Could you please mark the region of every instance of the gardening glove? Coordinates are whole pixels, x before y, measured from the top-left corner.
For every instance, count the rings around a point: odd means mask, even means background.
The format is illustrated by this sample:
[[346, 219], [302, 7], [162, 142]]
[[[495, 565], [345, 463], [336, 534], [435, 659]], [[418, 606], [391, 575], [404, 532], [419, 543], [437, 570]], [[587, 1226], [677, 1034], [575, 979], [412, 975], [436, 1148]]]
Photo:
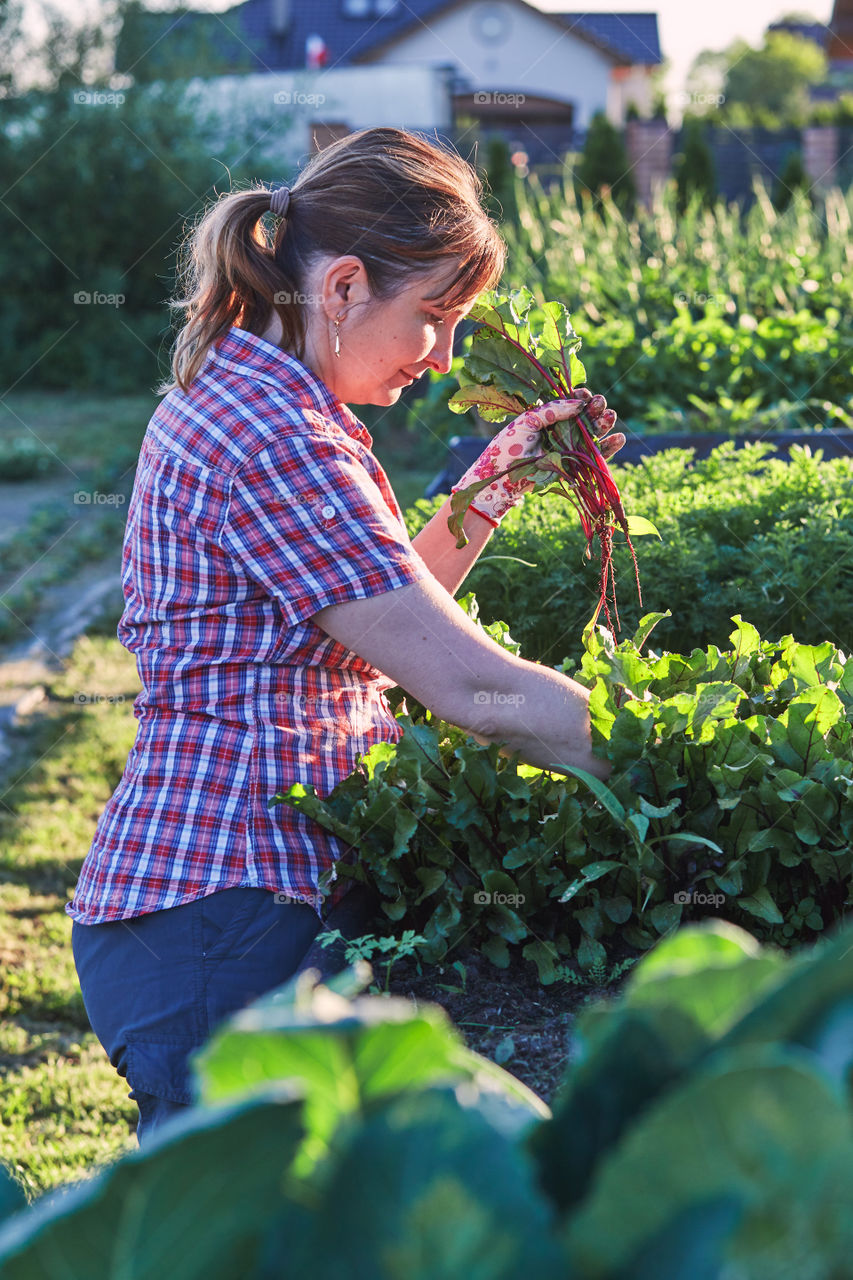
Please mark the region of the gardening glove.
[[495, 436], [479, 457], [452, 488], [452, 494], [490, 476], [501, 477], [477, 494], [470, 507], [496, 528], [508, 510], [517, 505], [536, 486], [530, 478], [515, 480], [509, 475], [500, 475], [513, 463], [520, 463], [536, 457], [544, 451], [539, 430], [544, 426], [573, 418], [585, 410], [604, 457], [609, 459], [627, 442], [623, 433], [614, 433], [607, 439], [602, 439], [611, 431], [616, 421], [616, 411], [607, 408], [605, 397], [592, 394], [586, 387], [577, 387], [571, 400], [561, 399], [527, 410], [514, 419]]

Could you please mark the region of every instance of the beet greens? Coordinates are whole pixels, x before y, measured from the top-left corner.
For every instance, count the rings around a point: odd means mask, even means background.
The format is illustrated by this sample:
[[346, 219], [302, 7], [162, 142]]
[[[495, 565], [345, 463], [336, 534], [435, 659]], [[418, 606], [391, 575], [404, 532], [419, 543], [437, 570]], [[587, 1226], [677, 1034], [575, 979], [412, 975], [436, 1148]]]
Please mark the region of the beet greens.
[[610, 631], [620, 629], [612, 555], [614, 532], [622, 530], [631, 553], [639, 599], [642, 605], [639, 572], [630, 534], [657, 532], [648, 521], [628, 521], [617, 486], [597, 442], [600, 437], [589, 411], [592, 397], [585, 387], [576, 392], [575, 383], [585, 382], [586, 372], [576, 354], [581, 344], [565, 306], [553, 300], [535, 308], [533, 295], [524, 288], [506, 295], [483, 293], [468, 317], [479, 324], [459, 375], [460, 389], [450, 398], [449, 407], [459, 414], [474, 406], [487, 421], [499, 422], [555, 400], [586, 400], [576, 417], [541, 427], [542, 454], [517, 460], [497, 475], [489, 476], [452, 495], [449, 527], [461, 549], [468, 541], [461, 524], [466, 510], [478, 493], [504, 475], [532, 480], [538, 490], [561, 493], [576, 509], [587, 541], [586, 558], [591, 559], [591, 544], [597, 536], [600, 548], [599, 600], [594, 620], [603, 607]]

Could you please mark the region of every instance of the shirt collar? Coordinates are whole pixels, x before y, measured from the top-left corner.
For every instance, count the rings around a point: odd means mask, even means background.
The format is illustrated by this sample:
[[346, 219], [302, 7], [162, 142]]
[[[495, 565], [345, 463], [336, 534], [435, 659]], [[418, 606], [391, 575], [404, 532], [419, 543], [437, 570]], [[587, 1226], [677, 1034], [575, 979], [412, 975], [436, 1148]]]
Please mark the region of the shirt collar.
[[372, 438], [366, 428], [347, 405], [332, 393], [323, 381], [298, 359], [271, 343], [233, 325], [230, 331], [214, 346], [214, 358], [247, 377], [274, 383], [277, 388], [291, 394], [297, 402], [330, 418], [351, 436], [368, 447], [372, 447]]

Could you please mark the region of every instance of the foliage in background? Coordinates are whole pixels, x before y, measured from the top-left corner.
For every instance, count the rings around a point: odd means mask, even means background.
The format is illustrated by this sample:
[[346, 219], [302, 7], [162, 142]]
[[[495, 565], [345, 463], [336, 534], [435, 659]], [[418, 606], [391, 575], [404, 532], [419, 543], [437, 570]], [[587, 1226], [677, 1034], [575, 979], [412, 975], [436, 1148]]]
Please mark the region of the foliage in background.
[[[684, 653], [711, 643], [724, 646], [735, 612], [749, 618], [764, 636], [793, 633], [798, 640], [817, 645], [827, 638], [847, 652], [853, 651], [853, 459], [821, 460], [819, 454], [794, 446], [789, 460], [768, 459], [766, 445], [752, 444], [740, 449], [725, 443], [700, 462], [687, 450], [665, 450], [634, 466], [612, 465], [627, 510], [654, 523], [662, 539], [645, 538], [636, 546], [646, 610], [672, 612], [655, 633], [658, 644]], [[595, 568], [583, 560], [584, 536], [555, 495], [533, 495], [509, 513], [465, 582], [476, 593], [482, 617], [489, 623], [506, 618], [526, 657], [552, 664], [581, 654], [580, 636], [598, 598]], [[625, 546], [614, 547], [617, 580], [627, 584], [619, 606], [626, 635], [639, 625], [640, 609], [630, 587], [634, 572]], [[444, 499], [440, 497], [420, 501], [405, 513], [408, 531], [414, 537]]]
[[[626, 947], [643, 951], [692, 915], [720, 914], [780, 945], [805, 941], [846, 911], [853, 881], [853, 661], [830, 645], [799, 646], [790, 636], [772, 644], [738, 618], [725, 653], [714, 646], [682, 655], [641, 650], [658, 618], [651, 614], [632, 640], [615, 646], [605, 628], [586, 632], [586, 651], [579, 669], [567, 660], [561, 669], [589, 688], [594, 747], [613, 765], [607, 786], [579, 770], [556, 767], [557, 775], [502, 756], [496, 743], [484, 747], [427, 712], [398, 711], [402, 739], [376, 745], [326, 798], [300, 782], [269, 802], [292, 804], [358, 851], [337, 864], [341, 876], [370, 884], [380, 892], [387, 918], [424, 936], [425, 959], [438, 963], [464, 937], [500, 968], [510, 964], [509, 946], [518, 944], [545, 984], [554, 981], [566, 959], [584, 971], [621, 957]], [[486, 630], [510, 651], [518, 648], [502, 623]]]
[[598, 110], [592, 117], [586, 136], [582, 153], [574, 172], [573, 179], [578, 201], [593, 209], [598, 209], [602, 198], [608, 194], [619, 207], [629, 208], [635, 200], [636, 190], [622, 132], [609, 120], [604, 112]]
[[[183, 103], [181, 87], [161, 86], [127, 89], [123, 102], [96, 101], [95, 90], [35, 92], [12, 102], [0, 102], [0, 163], [8, 192], [0, 212], [0, 262], [4, 282], [0, 314], [5, 339], [0, 356], [0, 377], [6, 385], [76, 388], [92, 386], [111, 391], [155, 385], [158, 373], [166, 373], [172, 333], [166, 302], [174, 286], [174, 254], [188, 225], [225, 184], [215, 121], [192, 111]], [[253, 177], [251, 152], [229, 170], [234, 184]], [[228, 156], [241, 152], [240, 138], [231, 138]]]
[[510, 147], [506, 140], [499, 136], [492, 136], [486, 139], [485, 147], [483, 176], [486, 184], [485, 206], [496, 221], [500, 222], [513, 221], [517, 215], [515, 170], [510, 157]]
[[326, 986], [313, 986], [309, 976], [269, 994], [231, 1018], [194, 1057], [199, 1104], [92, 1182], [27, 1209], [13, 1180], [0, 1180], [0, 1262], [6, 1280], [120, 1273], [127, 1280], [168, 1273], [175, 1280], [269, 1280], [305, 1272], [318, 1280], [337, 1280], [343, 1267], [351, 1279], [514, 1280], [523, 1273], [545, 1280], [703, 1280], [725, 1274], [763, 1280], [842, 1280], [853, 1248], [853, 1130], [848, 1082], [853, 1065], [853, 948], [849, 929], [794, 960], [758, 945], [742, 929], [721, 925], [680, 931], [636, 967], [619, 1002], [589, 1009], [578, 1022], [578, 1048], [552, 1112], [509, 1074], [466, 1051], [439, 1008], [358, 995], [370, 973], [348, 969]]
[[726, 104], [740, 103], [751, 109], [763, 108], [777, 113], [785, 120], [800, 121], [809, 108], [809, 89], [825, 81], [828, 69], [826, 53], [816, 42], [789, 32], [768, 31], [760, 49], [751, 49], [745, 41], [735, 41], [728, 51], [729, 58], [723, 89]]
[[121, 22], [115, 46], [115, 71], [133, 76], [135, 83], [256, 71], [260, 68], [252, 46], [263, 48], [256, 34], [249, 31], [242, 21], [240, 12], [215, 14], [200, 12], [184, 7], [171, 8], [167, 13], [153, 11], [138, 0], [120, 0], [118, 6]]
[[[779, 214], [762, 183], [755, 181], [756, 201], [746, 213], [719, 200], [711, 211], [695, 195], [680, 218], [674, 181], [661, 190], [652, 205], [627, 218], [611, 198], [602, 198], [596, 216], [582, 211], [566, 184], [545, 192], [533, 177], [519, 189], [519, 225], [504, 228], [510, 251], [505, 288], [528, 286], [539, 299], [559, 298], [586, 335], [581, 353], [591, 390], [605, 394], [622, 419], [637, 430], [650, 422], [671, 429], [719, 426], [718, 404], [725, 396], [741, 411], [741, 426], [759, 418], [765, 430], [783, 413], [802, 427], [852, 421], [851, 370], [853, 366], [853, 216], [853, 191], [830, 191], [815, 208], [806, 192], [796, 192], [787, 211]], [[693, 407], [690, 396], [697, 395], [709, 408]]]
[[803, 190], [808, 193], [811, 189], [811, 183], [805, 170], [802, 149], [795, 149], [789, 153], [774, 188], [772, 200], [775, 208], [780, 212], [784, 212], [789, 206], [796, 190]]
[[[744, 39], [735, 40], [724, 50], [704, 50], [695, 58], [688, 74], [687, 88], [696, 110], [725, 120], [730, 124], [768, 123], [768, 116], [779, 125], [805, 122], [810, 108], [809, 89], [826, 82], [828, 70], [826, 52], [812, 39], [784, 31], [766, 31], [761, 47], [754, 48]], [[723, 100], [719, 107], [716, 102], [717, 93]]]
[[692, 196], [697, 193], [705, 207], [713, 206], [717, 193], [715, 171], [713, 157], [705, 135], [705, 128], [702, 122], [694, 117], [689, 117], [685, 120], [681, 153], [675, 157], [674, 167], [677, 195], [677, 209], [682, 216]]

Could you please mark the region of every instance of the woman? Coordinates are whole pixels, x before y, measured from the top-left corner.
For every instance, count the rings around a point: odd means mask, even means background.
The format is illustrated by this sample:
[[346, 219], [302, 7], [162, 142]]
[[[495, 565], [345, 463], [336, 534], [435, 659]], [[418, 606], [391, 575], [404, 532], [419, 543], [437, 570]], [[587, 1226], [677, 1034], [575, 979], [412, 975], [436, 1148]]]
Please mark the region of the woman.
[[[334, 880], [325, 899], [320, 881], [347, 847], [289, 805], [267, 806], [272, 795], [301, 780], [326, 795], [370, 746], [401, 733], [382, 692], [398, 684], [445, 719], [536, 764], [576, 764], [606, 777], [606, 766], [591, 755], [586, 690], [560, 674], [511, 656], [485, 636], [451, 599], [503, 516], [532, 486], [497, 481], [464, 518], [469, 544], [459, 551], [446, 526], [450, 500], [411, 541], [392, 490], [349, 403], [387, 405], [427, 370], [449, 371], [455, 329], [479, 293], [500, 280], [506, 248], [481, 205], [477, 174], [457, 155], [398, 129], [372, 129], [339, 141], [312, 159], [290, 190], [252, 189], [222, 196], [191, 234], [178, 307], [187, 313], [173, 355], [173, 378], [146, 431], [128, 512], [122, 571], [125, 605], [117, 636], [136, 658], [142, 689], [133, 707], [139, 726], [121, 781], [102, 815], [70, 905], [74, 957], [91, 1025], [139, 1106], [139, 1143], [165, 1118], [195, 1100], [186, 1059], [224, 1017], [322, 957], [308, 949], [320, 929], [338, 927], [346, 938], [365, 931], [374, 904], [364, 891]], [[538, 426], [578, 412], [575, 400], [526, 414], [499, 433], [460, 485], [538, 451]], [[585, 396], [602, 432], [613, 424], [601, 398]], [[264, 221], [270, 211], [279, 219], [272, 239]]]

